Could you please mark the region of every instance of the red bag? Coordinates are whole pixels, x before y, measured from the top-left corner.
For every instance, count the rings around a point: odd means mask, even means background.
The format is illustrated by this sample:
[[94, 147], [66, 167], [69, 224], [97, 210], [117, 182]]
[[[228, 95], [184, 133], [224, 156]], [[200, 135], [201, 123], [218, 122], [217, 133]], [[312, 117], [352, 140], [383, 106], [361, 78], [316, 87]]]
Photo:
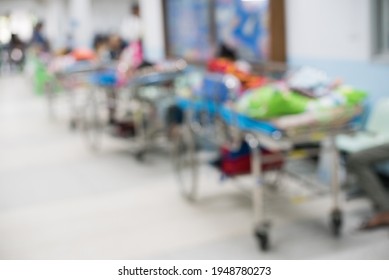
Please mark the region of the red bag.
[[[230, 176], [235, 176], [239, 175], [250, 174], [252, 170], [251, 167], [251, 156], [250, 149], [247, 143], [245, 141], [239, 151], [232, 152], [232, 151], [225, 147], [221, 147], [221, 159], [220, 166], [221, 170], [225, 175]], [[274, 152], [261, 148], [262, 162], [261, 169], [263, 172], [275, 170], [279, 170], [283, 167], [284, 163], [284, 158], [281, 152]]]

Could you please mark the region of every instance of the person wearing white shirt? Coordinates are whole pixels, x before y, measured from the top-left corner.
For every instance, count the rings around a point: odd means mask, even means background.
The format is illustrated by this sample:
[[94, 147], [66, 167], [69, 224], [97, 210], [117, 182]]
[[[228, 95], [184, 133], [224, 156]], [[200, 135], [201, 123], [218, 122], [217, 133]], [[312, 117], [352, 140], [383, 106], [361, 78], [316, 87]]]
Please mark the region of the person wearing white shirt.
[[120, 34], [123, 39], [128, 43], [131, 43], [142, 39], [142, 31], [140, 13], [140, 9], [138, 4], [135, 4], [130, 7], [130, 15], [124, 19], [123, 20], [120, 29]]

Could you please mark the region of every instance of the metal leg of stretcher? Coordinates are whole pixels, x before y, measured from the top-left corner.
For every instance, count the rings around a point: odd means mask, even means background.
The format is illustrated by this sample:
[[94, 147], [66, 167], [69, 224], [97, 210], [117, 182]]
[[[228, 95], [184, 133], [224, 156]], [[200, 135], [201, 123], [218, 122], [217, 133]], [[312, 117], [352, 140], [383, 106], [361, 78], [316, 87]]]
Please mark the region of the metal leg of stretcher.
[[76, 96], [74, 95], [78, 94], [74, 91], [68, 91], [67, 94], [69, 104], [70, 114], [69, 127], [71, 130], [75, 130], [79, 124], [79, 112], [76, 103]]
[[340, 236], [343, 221], [342, 216], [342, 212], [340, 208], [340, 190], [339, 169], [338, 171], [339, 165], [339, 154], [337, 149], [336, 144], [335, 136], [331, 135], [330, 139], [332, 158], [333, 162], [332, 163], [332, 186], [333, 204], [333, 208], [331, 214], [331, 228], [333, 233], [336, 237]]
[[152, 135], [152, 129], [151, 124], [154, 121], [151, 118], [149, 110], [150, 110], [149, 106], [153, 106], [150, 103], [140, 98], [139, 99], [140, 93], [139, 95], [140, 87], [136, 86], [131, 89], [131, 95], [136, 97], [134, 99], [137, 106], [133, 113], [134, 113], [135, 139], [136, 146], [135, 157], [137, 160], [142, 161], [150, 148]]
[[250, 134], [246, 136], [246, 139], [249, 144], [251, 151], [252, 157], [251, 155], [252, 163], [251, 161], [252, 174], [255, 180], [255, 187], [253, 190], [253, 203], [254, 215], [255, 235], [260, 245], [261, 249], [265, 251], [269, 249], [269, 224], [266, 220], [265, 214], [264, 187], [262, 178], [261, 161], [261, 157], [260, 144], [258, 139], [253, 135]]
[[45, 84], [45, 94], [47, 98], [48, 106], [48, 114], [51, 121], [57, 117], [55, 113], [54, 105], [55, 101], [55, 91], [54, 93], [55, 88], [53, 82], [49, 82]]
[[196, 141], [194, 133], [191, 126], [192, 114], [191, 110], [186, 111], [186, 117], [184, 123], [177, 125], [173, 132], [173, 146], [174, 144], [173, 161], [175, 170], [180, 187], [181, 192], [184, 197], [190, 201], [194, 201], [197, 199], [198, 189], [199, 165], [196, 150]]
[[136, 112], [136, 116], [134, 121], [135, 127], [135, 132], [138, 144], [137, 151], [135, 152], [135, 156], [137, 160], [143, 160], [146, 153], [148, 147], [148, 143], [147, 130], [145, 125], [145, 121], [146, 121], [145, 115], [141, 108]]
[[102, 139], [104, 126], [106, 125], [105, 116], [101, 111], [105, 111], [106, 104], [102, 104], [100, 96], [100, 89], [96, 87], [90, 91], [85, 104], [83, 108], [81, 119], [81, 127], [86, 140], [89, 146], [93, 150], [97, 150], [100, 148]]

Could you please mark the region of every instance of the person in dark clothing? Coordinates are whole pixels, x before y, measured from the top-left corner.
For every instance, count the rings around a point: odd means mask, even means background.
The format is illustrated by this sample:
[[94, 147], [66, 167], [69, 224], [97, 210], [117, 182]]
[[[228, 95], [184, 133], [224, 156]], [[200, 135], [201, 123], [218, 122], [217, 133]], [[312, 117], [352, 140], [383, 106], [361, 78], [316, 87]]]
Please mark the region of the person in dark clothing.
[[237, 60], [237, 56], [236, 51], [228, 46], [224, 43], [220, 43], [222, 44], [219, 46], [218, 54], [217, 52], [217, 57], [229, 59], [233, 61]]
[[120, 57], [123, 51], [127, 46], [120, 36], [113, 34], [108, 39], [108, 46], [111, 60], [118, 60]]
[[43, 22], [39, 22], [35, 25], [34, 29], [33, 34], [30, 44], [30, 45], [37, 48], [41, 51], [45, 52], [49, 52], [50, 50], [50, 45], [48, 41], [44, 35], [43, 34], [44, 23]]
[[25, 59], [25, 47], [26, 49], [25, 43], [20, 40], [17, 34], [12, 34], [11, 37], [10, 41], [6, 49], [7, 49], [8, 53], [8, 60], [12, 69], [16, 66], [19, 70], [22, 70], [24, 65]]

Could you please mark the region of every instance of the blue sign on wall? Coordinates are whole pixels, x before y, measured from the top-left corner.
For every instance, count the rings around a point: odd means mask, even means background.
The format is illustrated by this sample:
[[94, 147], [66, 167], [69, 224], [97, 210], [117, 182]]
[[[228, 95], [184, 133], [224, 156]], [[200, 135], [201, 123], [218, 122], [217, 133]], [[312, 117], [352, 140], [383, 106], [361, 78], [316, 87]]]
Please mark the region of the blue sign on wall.
[[[224, 43], [237, 50], [240, 57], [252, 60], [266, 60], [268, 56], [268, 0], [245, 1], [241, 0], [216, 0], [216, 27], [217, 41], [219, 44]], [[190, 59], [201, 60], [205, 60], [209, 58], [214, 54], [214, 50], [211, 44], [210, 17], [210, 1], [206, 0], [169, 0], [167, 3], [168, 15], [167, 22], [170, 48], [173, 54]]]
[[269, 15], [268, 10], [268, 0], [248, 1], [236, 0], [216, 0], [216, 20], [218, 41], [226, 44], [238, 50], [241, 57], [249, 59], [262, 60], [266, 60], [268, 56], [268, 39], [269, 35], [268, 28], [268, 19]]
[[209, 58], [211, 54], [210, 33], [209, 10], [209, 0], [169, 0], [167, 2], [168, 16], [167, 21], [169, 32], [169, 41], [173, 54], [189, 59], [200, 60], [205, 60]]

